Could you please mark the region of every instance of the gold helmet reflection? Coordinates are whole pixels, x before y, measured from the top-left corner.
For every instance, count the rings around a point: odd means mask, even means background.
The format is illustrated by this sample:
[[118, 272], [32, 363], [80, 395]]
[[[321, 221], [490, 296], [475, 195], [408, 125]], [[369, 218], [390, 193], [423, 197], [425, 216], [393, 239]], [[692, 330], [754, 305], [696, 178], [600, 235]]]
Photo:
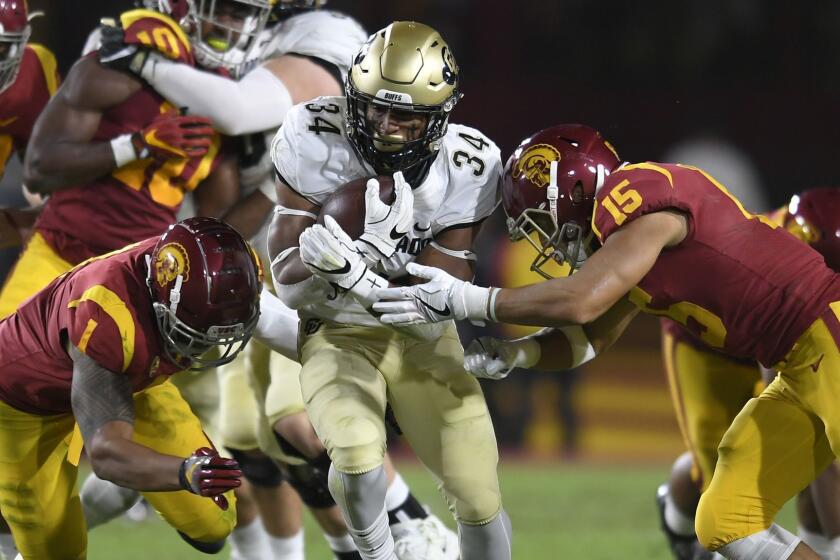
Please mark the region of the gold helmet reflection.
[[[408, 171], [431, 158], [439, 150], [440, 141], [446, 132], [449, 115], [461, 96], [458, 86], [458, 68], [450, 47], [435, 29], [418, 22], [395, 22], [371, 36], [355, 57], [346, 81], [345, 90], [348, 103], [347, 128], [350, 140], [363, 158], [379, 173], [392, 173], [396, 171]], [[382, 135], [374, 130], [367, 117], [367, 109], [371, 104], [386, 108], [420, 114], [426, 118], [424, 130], [417, 139], [407, 141], [400, 136]]]

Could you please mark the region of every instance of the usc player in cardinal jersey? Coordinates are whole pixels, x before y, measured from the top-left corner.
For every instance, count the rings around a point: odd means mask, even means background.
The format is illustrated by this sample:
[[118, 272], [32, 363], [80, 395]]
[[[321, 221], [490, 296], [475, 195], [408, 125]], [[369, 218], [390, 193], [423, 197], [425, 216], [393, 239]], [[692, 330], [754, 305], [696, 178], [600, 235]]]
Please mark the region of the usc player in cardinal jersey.
[[[658, 488], [657, 497], [661, 523], [675, 557], [680, 560], [709, 557], [700, 547], [695, 534], [695, 512], [701, 493], [710, 484], [721, 438], [741, 408], [762, 389], [761, 368], [753, 361], [729, 357], [704, 344], [678, 323], [669, 319], [662, 319], [663, 356], [670, 390], [681, 431], [688, 450], [674, 464], [669, 481]], [[840, 272], [840, 238], [836, 234], [840, 229], [840, 188], [815, 188], [794, 196], [788, 205], [768, 214], [771, 220], [817, 250], [832, 270]], [[799, 536], [823, 557], [829, 557], [840, 550], [840, 521], [840, 502], [837, 498], [838, 468], [832, 465], [798, 496]]]
[[[519, 145], [506, 168], [502, 198], [513, 236], [539, 235], [536, 270], [551, 260], [568, 261], [577, 271], [570, 276], [515, 289], [481, 288], [454, 278], [438, 269], [413, 265], [408, 271], [431, 281], [427, 284], [381, 290], [375, 307], [385, 324], [410, 324], [464, 318], [555, 327], [503, 351], [515, 354], [513, 362], [551, 370], [571, 367], [595, 356], [615, 340], [639, 310], [676, 320], [707, 345], [733, 357], [753, 359], [781, 373], [758, 397], [749, 401], [722, 438], [713, 477], [699, 504], [696, 521], [697, 537], [705, 547], [731, 559], [819, 559], [800, 539], [773, 523], [777, 510], [828, 466], [840, 444], [840, 413], [835, 403], [840, 390], [835, 378], [840, 365], [840, 276], [827, 267], [821, 255], [764, 216], [751, 214], [718, 182], [704, 171], [690, 166], [647, 162], [623, 165], [612, 148], [594, 129], [579, 125], [560, 125], [538, 132]], [[473, 372], [499, 368], [496, 350], [488, 347], [466, 358]]]
[[[221, 545], [236, 523], [232, 488], [238, 486], [241, 472], [236, 461], [220, 458], [203, 432], [200, 423], [168, 378], [174, 373], [190, 367], [207, 367], [231, 361], [248, 340], [259, 316], [260, 269], [252, 250], [235, 230], [214, 218], [192, 218], [171, 226], [163, 235], [87, 261], [51, 283], [0, 323], [0, 344], [4, 349], [0, 362], [0, 503], [22, 556], [28, 560], [86, 557], [86, 528], [76, 485], [78, 461], [83, 442], [93, 469], [101, 477], [141, 491], [164, 519], [184, 534], [196, 547]], [[218, 348], [219, 359], [209, 359], [205, 353]]]
[[[29, 22], [35, 14], [29, 15], [26, 0], [0, 0], [0, 176], [2, 176], [7, 163], [14, 153], [24, 155], [36, 119], [58, 87], [59, 77], [53, 53], [44, 46], [27, 42], [31, 32]], [[0, 248], [16, 246], [22, 242], [31, 228], [37, 215], [35, 211], [12, 208], [0, 208]]]
[[[8, 315], [28, 297], [79, 262], [163, 232], [173, 221], [187, 191], [194, 191], [200, 215], [219, 215], [237, 199], [238, 179], [235, 162], [220, 155], [221, 140], [205, 118], [180, 115], [178, 110], [140, 81], [130, 75], [105, 68], [91, 55], [78, 61], [37, 120], [24, 160], [24, 181], [31, 191], [51, 195], [36, 221], [34, 233], [0, 292], [0, 316]], [[122, 14], [121, 20], [131, 40], [142, 41], [154, 37], [165, 37], [169, 55], [193, 64], [194, 60], [191, 44], [175, 22], [158, 12], [135, 10]]]

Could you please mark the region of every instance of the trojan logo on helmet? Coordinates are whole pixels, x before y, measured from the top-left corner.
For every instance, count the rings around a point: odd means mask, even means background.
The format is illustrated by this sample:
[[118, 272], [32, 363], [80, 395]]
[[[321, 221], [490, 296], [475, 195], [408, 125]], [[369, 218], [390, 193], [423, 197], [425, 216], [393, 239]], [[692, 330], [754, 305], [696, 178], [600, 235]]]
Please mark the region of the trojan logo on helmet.
[[157, 282], [162, 286], [175, 280], [179, 275], [183, 276], [183, 281], [189, 281], [189, 257], [184, 247], [178, 243], [168, 243], [159, 250], [157, 258], [154, 263], [155, 275]]
[[513, 172], [513, 178], [517, 179], [523, 175], [537, 187], [545, 187], [549, 186], [551, 162], [561, 160], [561, 153], [553, 146], [549, 144], [537, 144], [528, 148], [517, 160]]

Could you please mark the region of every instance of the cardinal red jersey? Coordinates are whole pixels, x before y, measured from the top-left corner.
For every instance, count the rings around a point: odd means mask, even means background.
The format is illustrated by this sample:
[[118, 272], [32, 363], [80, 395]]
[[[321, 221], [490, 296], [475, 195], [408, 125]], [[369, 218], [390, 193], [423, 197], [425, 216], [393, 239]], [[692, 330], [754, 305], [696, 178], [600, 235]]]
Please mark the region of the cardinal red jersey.
[[[136, 160], [103, 177], [86, 184], [52, 193], [36, 224], [36, 228], [59, 255], [74, 264], [90, 257], [114, 250], [130, 243], [160, 234], [174, 222], [186, 192], [194, 190], [217, 165], [221, 140], [216, 136], [207, 154], [202, 157], [168, 159], [163, 162], [150, 158]], [[128, 99], [104, 113], [93, 141], [107, 142], [118, 136], [139, 131], [160, 114], [178, 111], [149, 86], [145, 85]], [[189, 41], [177, 25], [164, 15], [146, 10], [134, 10], [120, 16], [127, 33], [156, 42], [162, 37], [166, 38], [157, 48], [170, 50], [173, 58], [187, 64], [194, 63]]]
[[36, 119], [58, 87], [59, 81], [55, 57], [46, 47], [31, 43], [26, 45], [18, 74], [14, 83], [0, 95], [0, 176], [2, 176], [6, 164], [13, 151], [23, 151], [28, 143]]
[[625, 165], [612, 174], [597, 194], [592, 228], [602, 243], [621, 226], [644, 214], [670, 209], [684, 213], [688, 219], [688, 234], [680, 244], [662, 251], [651, 269], [631, 292], [631, 298], [643, 311], [672, 318], [706, 344], [735, 357], [756, 359], [767, 367], [776, 364], [785, 356], [802, 333], [827, 309], [830, 302], [840, 300], [840, 277], [825, 266], [822, 256], [764, 216], [751, 214], [716, 180], [701, 170], [688, 166], [653, 163]]
[[151, 253], [157, 239], [150, 239], [120, 251], [88, 261], [55, 280], [0, 324], [0, 399], [18, 409], [35, 414], [57, 414], [71, 411], [71, 388], [73, 364], [66, 351], [66, 343], [71, 343], [106, 369], [129, 378], [132, 389], [138, 391], [150, 385], [160, 375], [170, 375], [180, 369], [165, 357], [154, 317], [150, 292], [145, 283], [147, 266], [144, 258]]

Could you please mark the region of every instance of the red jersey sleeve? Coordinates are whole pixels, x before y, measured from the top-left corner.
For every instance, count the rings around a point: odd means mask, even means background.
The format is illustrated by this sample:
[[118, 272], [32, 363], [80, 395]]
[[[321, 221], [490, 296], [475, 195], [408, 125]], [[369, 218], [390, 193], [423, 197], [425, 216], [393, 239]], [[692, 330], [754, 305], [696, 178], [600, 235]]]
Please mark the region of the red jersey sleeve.
[[126, 372], [134, 356], [136, 336], [136, 324], [133, 312], [120, 296], [105, 285], [98, 284], [90, 287], [78, 298], [70, 301], [67, 306], [69, 312], [73, 314], [68, 331], [69, 341], [84, 353], [103, 367], [114, 372]]
[[646, 162], [624, 166], [611, 174], [596, 195], [595, 206], [592, 221], [592, 229], [602, 244], [619, 227], [643, 215], [671, 208], [691, 214], [690, 206], [683, 202], [675, 189], [676, 186], [670, 165]]

